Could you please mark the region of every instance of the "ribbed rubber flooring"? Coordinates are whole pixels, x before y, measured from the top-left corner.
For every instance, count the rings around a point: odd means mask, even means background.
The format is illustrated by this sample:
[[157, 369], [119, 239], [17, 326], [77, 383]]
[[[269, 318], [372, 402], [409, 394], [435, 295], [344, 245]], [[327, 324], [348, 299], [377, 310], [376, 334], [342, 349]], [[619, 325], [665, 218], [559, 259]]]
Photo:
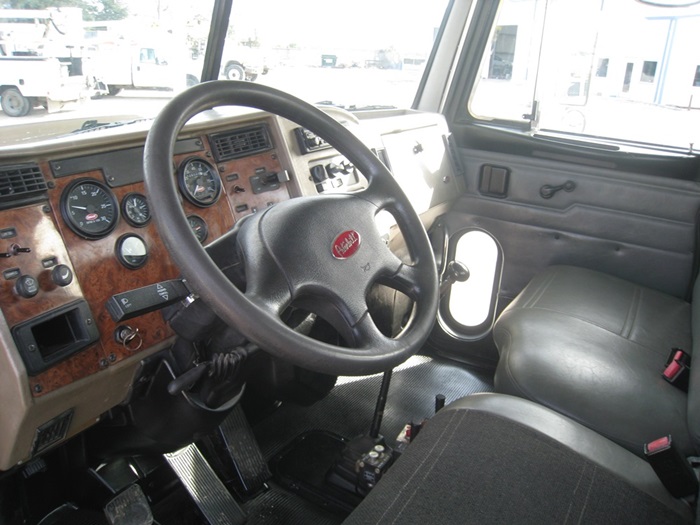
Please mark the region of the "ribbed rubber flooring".
[[[253, 430], [264, 456], [269, 460], [299, 435], [310, 430], [324, 430], [349, 438], [368, 433], [383, 375], [379, 374], [365, 377], [339, 378], [335, 388], [326, 398], [310, 407], [301, 407], [289, 404], [281, 406], [276, 412], [255, 426]], [[434, 414], [435, 395], [444, 394], [447, 403], [473, 393], [493, 391], [492, 375], [476, 372], [456, 363], [422, 356], [415, 356], [401, 366], [394, 370], [381, 429], [381, 433], [391, 442], [409, 421], [419, 422]], [[249, 524], [278, 524], [287, 523], [317, 525], [339, 525], [345, 516], [331, 513], [293, 493], [287, 491], [273, 483], [270, 490], [247, 504], [245, 508], [249, 515]]]
[[284, 490], [271, 483], [270, 489], [245, 505], [244, 509], [248, 516], [247, 525], [334, 525], [340, 524], [343, 520], [344, 516], [332, 514], [294, 494]]
[[[350, 438], [367, 433], [370, 427], [382, 377], [378, 375], [362, 377], [340, 378], [335, 388], [326, 398], [310, 407], [301, 407], [289, 404], [281, 407], [273, 414], [254, 427], [254, 432], [265, 458], [269, 459], [299, 434], [311, 430], [325, 430]], [[433, 415], [435, 394], [445, 394], [447, 403], [472, 393], [493, 391], [492, 375], [479, 373], [455, 363], [423, 356], [414, 356], [393, 372], [381, 433], [389, 440], [393, 440], [409, 421], [418, 422]]]

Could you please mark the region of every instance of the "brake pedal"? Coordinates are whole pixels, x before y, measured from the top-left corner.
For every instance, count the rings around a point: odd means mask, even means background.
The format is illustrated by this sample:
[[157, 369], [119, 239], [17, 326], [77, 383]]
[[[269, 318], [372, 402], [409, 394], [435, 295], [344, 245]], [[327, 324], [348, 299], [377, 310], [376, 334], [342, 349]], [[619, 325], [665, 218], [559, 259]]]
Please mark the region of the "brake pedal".
[[163, 455], [165, 459], [179, 478], [210, 525], [236, 525], [245, 523], [246, 515], [208, 463], [196, 445], [191, 444], [175, 452]]
[[104, 508], [104, 513], [110, 525], [152, 525], [154, 519], [147, 499], [140, 486], [136, 484], [132, 484], [125, 490], [118, 494], [108, 502]]

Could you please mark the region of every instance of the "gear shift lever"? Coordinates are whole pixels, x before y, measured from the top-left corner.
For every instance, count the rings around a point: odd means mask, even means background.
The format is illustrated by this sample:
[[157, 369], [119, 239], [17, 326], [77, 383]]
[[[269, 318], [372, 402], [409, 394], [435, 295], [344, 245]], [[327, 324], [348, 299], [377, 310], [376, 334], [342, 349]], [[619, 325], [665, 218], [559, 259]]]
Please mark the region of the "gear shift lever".
[[441, 299], [455, 282], [464, 282], [468, 280], [470, 276], [470, 271], [463, 263], [454, 260], [448, 263], [442, 280], [441, 282], [439, 291], [440, 297]]

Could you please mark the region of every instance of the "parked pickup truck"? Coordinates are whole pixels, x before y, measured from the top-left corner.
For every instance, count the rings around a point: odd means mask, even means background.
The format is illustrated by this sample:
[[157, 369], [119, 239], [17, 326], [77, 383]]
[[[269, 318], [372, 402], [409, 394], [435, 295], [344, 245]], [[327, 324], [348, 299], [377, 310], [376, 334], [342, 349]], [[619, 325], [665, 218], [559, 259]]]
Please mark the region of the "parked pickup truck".
[[123, 89], [145, 89], [180, 90], [186, 88], [187, 78], [186, 69], [181, 60], [174, 60], [170, 57], [175, 53], [167, 53], [160, 47], [151, 46], [122, 44], [113, 45], [109, 44], [101, 44], [95, 56], [95, 74], [102, 86], [109, 95], [115, 95]]
[[0, 104], [5, 114], [11, 117], [20, 117], [28, 114], [35, 106], [44, 106], [50, 112], [59, 111], [68, 103], [84, 100], [89, 97], [90, 91], [86, 78], [77, 68], [78, 64], [73, 64], [56, 58], [38, 57], [0, 57]]

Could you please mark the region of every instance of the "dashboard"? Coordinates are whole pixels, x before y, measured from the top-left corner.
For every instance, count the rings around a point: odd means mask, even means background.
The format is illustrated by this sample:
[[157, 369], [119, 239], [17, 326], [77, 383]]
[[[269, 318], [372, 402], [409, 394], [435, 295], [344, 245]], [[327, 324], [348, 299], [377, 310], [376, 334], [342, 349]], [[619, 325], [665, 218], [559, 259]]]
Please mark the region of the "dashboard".
[[[37, 455], [98, 422], [102, 414], [127, 399], [141, 360], [173, 344], [175, 337], [160, 309], [190, 296], [151, 218], [151, 209], [159, 204], [159, 195], [148, 195], [143, 184], [143, 149], [148, 127], [145, 123], [138, 129], [97, 131], [29, 147], [0, 150], [0, 344], [0, 398], [5, 405], [0, 414], [0, 470], [6, 470]], [[187, 125], [176, 143], [172, 174], [176, 180], [182, 207], [195, 237], [205, 245], [229, 231], [241, 218], [296, 196], [356, 191], [364, 186], [364, 178], [343, 156], [321, 138], [278, 116], [257, 112], [229, 115], [211, 111]], [[340, 109], [326, 108], [327, 112], [358, 135], [387, 165], [401, 168], [396, 175], [428, 223], [448, 207], [458, 183], [448, 156], [446, 127], [440, 116], [412, 112], [378, 113], [360, 119]]]

